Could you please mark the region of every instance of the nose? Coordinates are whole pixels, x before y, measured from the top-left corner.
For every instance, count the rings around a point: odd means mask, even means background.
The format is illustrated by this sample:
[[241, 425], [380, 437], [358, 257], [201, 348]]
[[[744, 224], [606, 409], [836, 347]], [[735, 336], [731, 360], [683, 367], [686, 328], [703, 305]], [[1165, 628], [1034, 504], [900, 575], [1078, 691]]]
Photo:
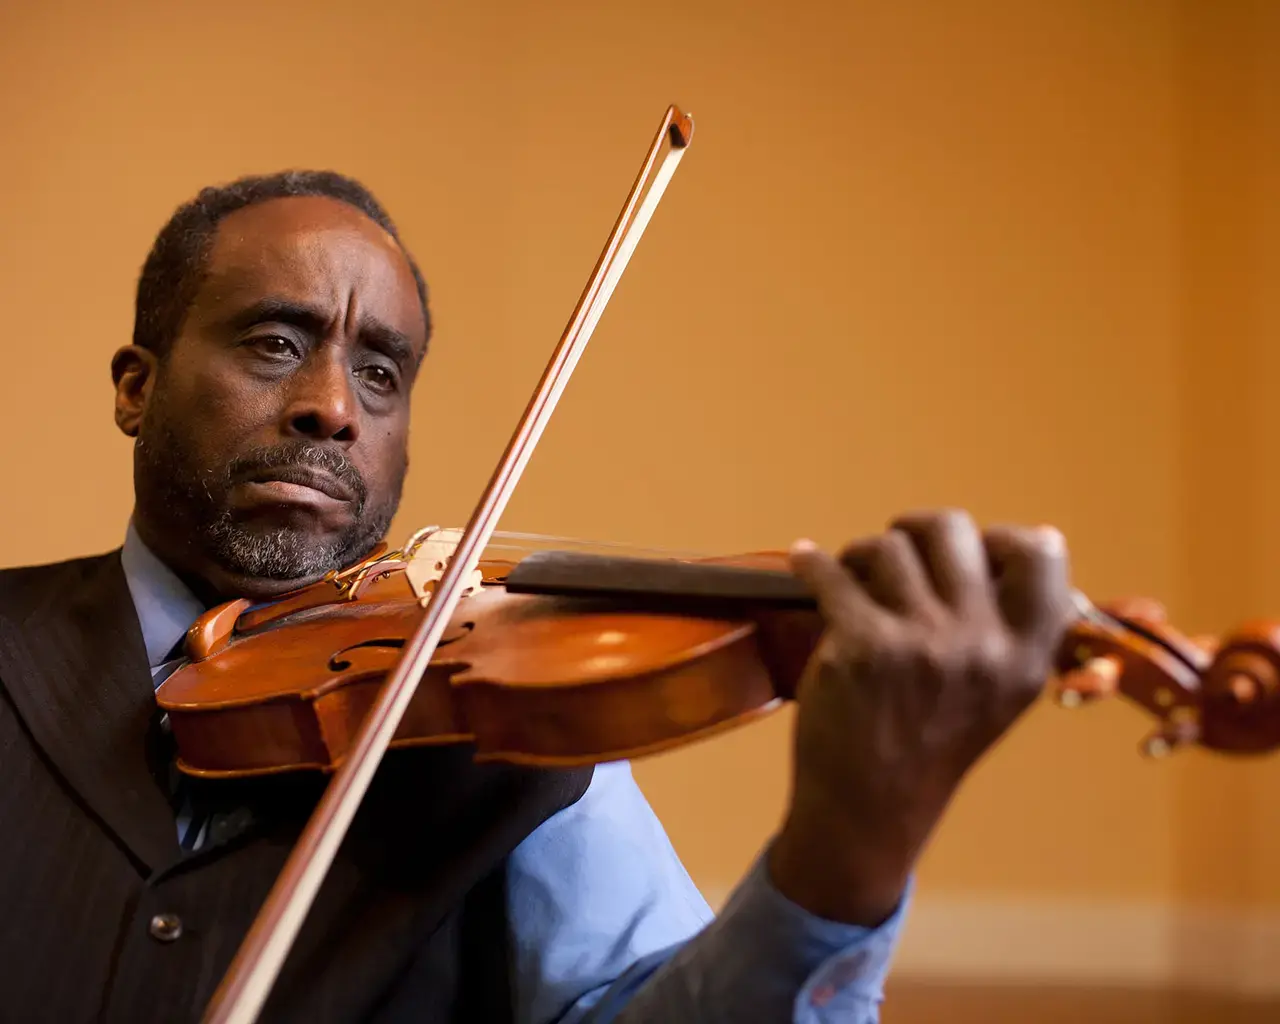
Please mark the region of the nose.
[[349, 446], [355, 443], [360, 433], [358, 404], [345, 360], [331, 357], [318, 359], [295, 374], [293, 378], [293, 392], [284, 413], [284, 430], [287, 436], [334, 442]]

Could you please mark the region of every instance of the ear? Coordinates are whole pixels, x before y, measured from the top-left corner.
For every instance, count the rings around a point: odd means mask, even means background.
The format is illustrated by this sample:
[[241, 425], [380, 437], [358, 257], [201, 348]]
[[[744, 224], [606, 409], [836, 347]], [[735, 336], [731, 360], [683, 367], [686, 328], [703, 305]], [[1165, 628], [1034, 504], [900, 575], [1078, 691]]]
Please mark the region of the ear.
[[118, 427], [126, 436], [137, 437], [145, 408], [154, 385], [158, 369], [158, 359], [154, 353], [138, 346], [130, 345], [116, 352], [111, 363], [112, 375], [115, 387], [115, 421]]

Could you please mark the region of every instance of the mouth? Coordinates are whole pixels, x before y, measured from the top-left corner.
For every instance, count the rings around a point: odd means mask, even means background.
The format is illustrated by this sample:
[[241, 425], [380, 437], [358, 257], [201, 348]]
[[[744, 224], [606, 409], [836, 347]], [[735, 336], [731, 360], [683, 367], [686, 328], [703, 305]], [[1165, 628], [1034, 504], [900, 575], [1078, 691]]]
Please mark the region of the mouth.
[[355, 497], [353, 491], [335, 476], [323, 470], [304, 466], [285, 466], [262, 470], [247, 475], [242, 482], [258, 485], [263, 489], [278, 492], [284, 497], [292, 493], [302, 496], [309, 492], [318, 492], [336, 501], [350, 503]]

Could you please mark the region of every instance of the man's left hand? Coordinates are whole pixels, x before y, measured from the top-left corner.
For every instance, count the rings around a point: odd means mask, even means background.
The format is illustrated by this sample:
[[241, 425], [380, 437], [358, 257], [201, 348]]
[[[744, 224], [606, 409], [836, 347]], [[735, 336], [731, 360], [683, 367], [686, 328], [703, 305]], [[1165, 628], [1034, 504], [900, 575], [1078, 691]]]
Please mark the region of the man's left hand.
[[769, 866], [775, 884], [784, 895], [821, 917], [871, 926], [885, 920], [897, 906], [920, 853], [967, 772], [1037, 698], [1046, 683], [1072, 611], [1065, 542], [1050, 528], [1002, 528], [980, 532], [967, 514], [950, 512], [900, 519], [886, 533], [848, 546], [837, 559], [806, 543], [793, 550], [793, 569], [814, 591], [827, 627], [799, 688], [792, 801], [784, 827], [770, 850]]

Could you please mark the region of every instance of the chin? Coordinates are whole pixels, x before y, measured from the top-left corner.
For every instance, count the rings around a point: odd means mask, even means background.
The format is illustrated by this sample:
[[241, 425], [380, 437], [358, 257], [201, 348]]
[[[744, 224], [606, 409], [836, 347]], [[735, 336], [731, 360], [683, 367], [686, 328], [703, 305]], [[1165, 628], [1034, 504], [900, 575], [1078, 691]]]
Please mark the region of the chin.
[[348, 537], [325, 532], [274, 527], [270, 529], [227, 529], [214, 539], [214, 559], [222, 567], [237, 577], [274, 584], [289, 583], [300, 585], [321, 577], [332, 569], [342, 568], [347, 559]]

